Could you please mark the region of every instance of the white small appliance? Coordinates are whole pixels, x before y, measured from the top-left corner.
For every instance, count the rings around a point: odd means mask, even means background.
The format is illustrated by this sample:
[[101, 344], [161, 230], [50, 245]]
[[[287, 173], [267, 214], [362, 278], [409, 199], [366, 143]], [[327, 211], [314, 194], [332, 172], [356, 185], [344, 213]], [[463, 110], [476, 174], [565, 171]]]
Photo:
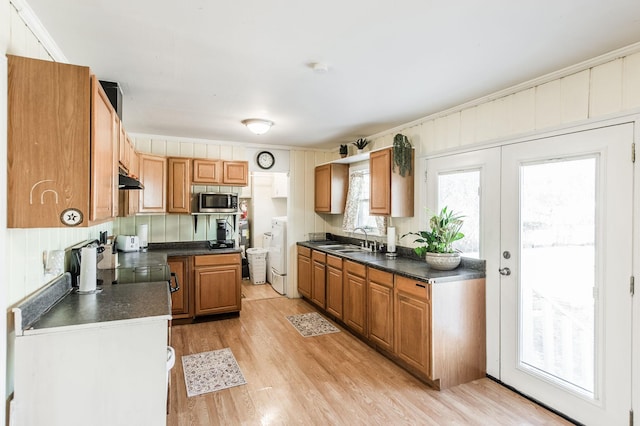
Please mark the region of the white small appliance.
[[286, 278], [287, 272], [287, 244], [286, 231], [287, 217], [274, 217], [272, 220], [272, 237], [269, 252], [271, 275], [271, 286], [279, 293], [285, 295], [287, 292], [287, 282]]
[[116, 246], [117, 250], [124, 252], [128, 252], [139, 251], [140, 247], [139, 238], [138, 236], [128, 235], [118, 235], [116, 239]]
[[267, 250], [266, 263], [266, 280], [270, 285], [273, 281], [272, 276], [271, 264], [271, 260], [269, 252], [271, 250], [272, 236], [272, 232], [265, 232], [263, 235], [263, 248]]

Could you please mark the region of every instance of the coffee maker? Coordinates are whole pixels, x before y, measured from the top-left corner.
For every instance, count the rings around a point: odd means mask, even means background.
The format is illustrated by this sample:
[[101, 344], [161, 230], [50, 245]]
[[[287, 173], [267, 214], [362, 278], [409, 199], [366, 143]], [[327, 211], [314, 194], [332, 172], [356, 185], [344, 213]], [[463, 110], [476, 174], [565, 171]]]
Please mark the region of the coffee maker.
[[211, 248], [233, 248], [235, 245], [235, 241], [231, 237], [231, 230], [228, 223], [226, 219], [216, 219], [216, 240], [209, 243]]

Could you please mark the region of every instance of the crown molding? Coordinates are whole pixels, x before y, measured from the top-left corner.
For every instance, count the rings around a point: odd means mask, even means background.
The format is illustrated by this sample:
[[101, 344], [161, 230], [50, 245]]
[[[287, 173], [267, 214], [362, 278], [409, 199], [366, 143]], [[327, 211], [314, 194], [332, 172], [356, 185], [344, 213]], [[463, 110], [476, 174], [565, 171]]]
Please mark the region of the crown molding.
[[59, 62], [68, 63], [68, 60], [60, 48], [51, 36], [40, 20], [29, 5], [26, 0], [10, 0], [11, 5], [13, 6], [20, 17], [54, 61]]

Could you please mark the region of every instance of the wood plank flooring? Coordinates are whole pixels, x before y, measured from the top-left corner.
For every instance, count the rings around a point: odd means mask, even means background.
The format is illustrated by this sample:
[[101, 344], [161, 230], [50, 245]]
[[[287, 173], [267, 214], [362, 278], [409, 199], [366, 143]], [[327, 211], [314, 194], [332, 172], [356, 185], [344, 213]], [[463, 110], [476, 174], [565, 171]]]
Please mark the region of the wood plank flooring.
[[[488, 379], [483, 379], [442, 391], [435, 391], [400, 368], [341, 328], [342, 332], [320, 336], [303, 338], [284, 316], [316, 311], [315, 307], [300, 299], [289, 299], [278, 295], [270, 286], [243, 284], [243, 307], [240, 315], [233, 318], [172, 327], [172, 345], [176, 350], [176, 363], [171, 372], [170, 409], [167, 424], [171, 426], [202, 425], [495, 425], [566, 425], [570, 423]], [[231, 348], [248, 384], [187, 399], [181, 360], [182, 355], [225, 348]]]

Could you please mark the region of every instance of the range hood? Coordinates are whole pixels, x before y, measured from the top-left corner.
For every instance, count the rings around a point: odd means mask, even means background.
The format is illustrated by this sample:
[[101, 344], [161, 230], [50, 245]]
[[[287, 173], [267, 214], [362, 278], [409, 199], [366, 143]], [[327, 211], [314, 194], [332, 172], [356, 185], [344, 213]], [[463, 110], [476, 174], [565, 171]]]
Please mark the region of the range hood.
[[139, 190], [144, 189], [143, 184], [138, 180], [132, 177], [128, 176], [124, 174], [119, 174], [119, 190]]

